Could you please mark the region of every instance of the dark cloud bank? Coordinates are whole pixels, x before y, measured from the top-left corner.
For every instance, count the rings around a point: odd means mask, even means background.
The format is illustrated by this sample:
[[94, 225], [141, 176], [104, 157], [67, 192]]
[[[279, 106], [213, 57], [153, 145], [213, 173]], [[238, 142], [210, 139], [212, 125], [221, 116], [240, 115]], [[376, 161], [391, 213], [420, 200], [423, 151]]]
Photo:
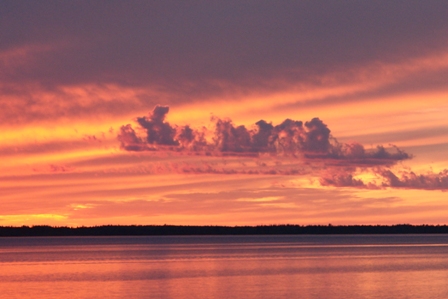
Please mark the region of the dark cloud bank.
[[221, 83], [226, 82], [225, 91], [234, 85], [250, 88], [275, 85], [277, 81], [293, 84], [304, 81], [313, 81], [329, 72], [345, 70], [371, 63], [405, 61], [410, 58], [446, 49], [446, 35], [448, 31], [448, 3], [444, 1], [254, 1], [83, 1], [19, 1], [0, 1], [0, 53], [26, 53], [25, 58], [19, 55], [6, 59], [0, 73], [1, 81], [14, 83], [33, 82], [47, 88], [96, 82], [100, 84], [113, 83], [125, 86], [153, 86], [185, 96], [191, 94], [190, 99], [206, 94], [223, 92]]
[[[355, 142], [351, 143], [340, 143], [331, 135], [331, 131], [323, 121], [317, 118], [305, 122], [289, 119], [284, 120], [281, 124], [275, 125], [264, 120], [257, 121], [252, 129], [235, 125], [231, 120], [214, 117], [210, 120], [214, 123], [214, 132], [207, 138], [207, 130], [203, 128], [199, 130], [186, 125], [182, 126], [172, 125], [165, 120], [170, 108], [166, 106], [156, 106], [148, 116], [137, 117], [138, 131], [144, 131], [143, 137], [138, 135], [131, 124], [123, 125], [117, 137], [123, 150], [130, 151], [172, 151], [193, 153], [197, 155], [212, 156], [231, 156], [258, 157], [265, 155], [276, 157], [289, 157], [303, 162], [309, 165], [318, 165], [322, 173], [320, 180], [321, 185], [326, 186], [368, 188], [375, 189], [387, 187], [435, 190], [448, 190], [448, 169], [439, 173], [417, 174], [411, 171], [402, 171], [400, 177], [392, 172], [391, 167], [404, 160], [411, 159], [411, 155], [395, 146], [388, 148], [380, 145], [373, 149], [367, 149], [361, 144]], [[356, 170], [373, 172], [383, 182], [365, 182], [354, 177]], [[292, 174], [296, 174], [301, 172], [288, 171]], [[217, 172], [210, 168], [211, 173]]]
[[[250, 93], [262, 94], [292, 90], [304, 85], [313, 88], [343, 86], [360, 80], [364, 70], [372, 68], [381, 73], [382, 66], [407, 64], [415, 59], [446, 53], [448, 28], [448, 1], [305, 1], [242, 1], [238, 0], [212, 1], [57, 1], [51, 0], [39, 1], [17, 0], [0, 2], [0, 109], [2, 113], [0, 124], [19, 124], [36, 120], [67, 118], [96, 117], [98, 113], [112, 115], [131, 112], [161, 102], [169, 104], [189, 103]], [[397, 92], [446, 90], [447, 69], [420, 73], [351, 96], [353, 102], [383, 94], [389, 95]], [[105, 101], [101, 93], [110, 88], [138, 90], [132, 97], [135, 103], [131, 106], [124, 95]], [[92, 86], [98, 88], [100, 92], [92, 91], [88, 104], [70, 91], [70, 87], [88, 89]], [[347, 101], [334, 95], [318, 101]], [[186, 128], [184, 140], [189, 140], [189, 132]]]

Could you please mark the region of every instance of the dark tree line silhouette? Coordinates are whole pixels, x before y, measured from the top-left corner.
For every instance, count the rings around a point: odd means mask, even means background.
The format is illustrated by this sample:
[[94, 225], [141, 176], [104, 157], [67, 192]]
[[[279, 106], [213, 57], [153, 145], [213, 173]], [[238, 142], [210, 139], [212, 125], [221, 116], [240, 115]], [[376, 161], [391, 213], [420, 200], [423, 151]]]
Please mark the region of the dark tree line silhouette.
[[302, 225], [285, 225], [242, 226], [200, 226], [152, 225], [132, 225], [128, 226], [114, 225], [110, 225], [87, 227], [63, 227], [41, 226], [24, 226], [18, 227], [4, 226], [0, 227], [0, 237], [15, 236], [122, 236], [148, 236], [152, 235], [156, 236], [167, 235], [260, 235], [315, 234], [319, 235], [326, 234], [443, 234], [448, 233], [448, 226], [444, 225], [412, 225], [408, 224], [386, 225], [341, 225], [337, 226], [331, 225], [312, 225], [304, 226]]

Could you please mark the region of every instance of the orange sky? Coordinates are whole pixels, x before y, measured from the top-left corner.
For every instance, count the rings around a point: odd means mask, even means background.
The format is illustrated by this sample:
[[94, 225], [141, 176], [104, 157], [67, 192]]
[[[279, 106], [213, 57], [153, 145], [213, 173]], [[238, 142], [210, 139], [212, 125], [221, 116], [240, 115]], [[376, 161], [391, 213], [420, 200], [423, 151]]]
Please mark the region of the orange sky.
[[[246, 6], [234, 1], [223, 3], [132, 3], [127, 6], [111, 2], [40, 4], [19, 2], [0, 4], [1, 36], [0, 63], [0, 226], [49, 224], [71, 226], [117, 224], [247, 225], [278, 224], [445, 224], [448, 206], [448, 84], [447, 4], [433, 3], [419, 9], [387, 2], [340, 4], [330, 2], [324, 7], [307, 1], [283, 4], [248, 2]], [[266, 121], [266, 132], [258, 124], [260, 120]]]

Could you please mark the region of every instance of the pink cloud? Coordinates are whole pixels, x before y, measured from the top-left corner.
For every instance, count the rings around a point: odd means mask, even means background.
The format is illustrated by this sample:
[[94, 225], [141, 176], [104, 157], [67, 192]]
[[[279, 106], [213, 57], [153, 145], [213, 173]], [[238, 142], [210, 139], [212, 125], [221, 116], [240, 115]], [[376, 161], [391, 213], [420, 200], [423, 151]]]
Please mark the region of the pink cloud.
[[221, 119], [213, 116], [211, 120], [214, 124], [214, 130], [212, 140], [207, 141], [204, 132], [192, 128], [188, 125], [184, 126], [171, 125], [165, 119], [170, 109], [166, 106], [156, 106], [149, 116], [136, 118], [139, 125], [146, 133], [146, 137], [138, 137], [130, 124], [121, 127], [121, 130], [117, 137], [120, 142], [122, 149], [130, 151], [159, 150], [186, 150], [198, 152], [209, 155], [255, 156], [266, 153], [276, 156], [282, 156], [299, 157], [306, 160], [319, 159], [334, 164], [340, 163], [358, 165], [390, 165], [413, 157], [394, 145], [395, 152], [391, 152], [381, 145], [372, 150], [366, 150], [363, 145], [356, 143], [346, 144], [340, 143], [331, 135], [331, 131], [323, 121], [317, 118], [305, 122], [287, 119], [277, 126], [262, 120], [258, 121], [252, 129], [248, 129], [243, 125], [234, 125], [231, 119]]
[[438, 173], [429, 172], [425, 174], [417, 174], [412, 171], [401, 171], [399, 176], [395, 174], [390, 170], [386, 169], [387, 170], [380, 170], [379, 173], [385, 180], [383, 186], [398, 188], [413, 189], [436, 190], [441, 190], [445, 191], [448, 190], [448, 169], [444, 169], [444, 170]]
[[448, 168], [438, 173], [429, 172], [425, 174], [417, 174], [412, 171], [399, 170], [399, 176], [390, 169], [381, 167], [379, 168], [374, 168], [373, 173], [383, 180], [378, 184], [375, 182], [365, 182], [361, 179], [355, 178], [352, 171], [343, 171], [336, 169], [332, 169], [323, 174], [320, 179], [320, 184], [323, 186], [345, 187], [364, 188], [372, 189], [389, 188], [418, 189], [423, 190], [439, 190], [444, 191], [448, 190]]

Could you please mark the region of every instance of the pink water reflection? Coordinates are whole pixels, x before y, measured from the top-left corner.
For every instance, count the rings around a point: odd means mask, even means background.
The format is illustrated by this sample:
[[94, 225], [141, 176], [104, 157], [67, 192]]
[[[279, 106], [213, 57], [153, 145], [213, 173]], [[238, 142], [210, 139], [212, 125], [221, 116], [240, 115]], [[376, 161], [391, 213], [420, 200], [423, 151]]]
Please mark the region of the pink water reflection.
[[238, 243], [229, 242], [213, 243], [155, 244], [103, 244], [43, 246], [0, 246], [0, 293], [2, 298], [57, 298], [61, 299], [90, 298], [282, 298], [322, 298], [331, 299], [354, 298], [448, 298], [448, 248], [445, 243], [403, 244], [376, 244], [359, 246], [359, 244], [314, 244], [290, 241], [248, 243], [244, 242]]

